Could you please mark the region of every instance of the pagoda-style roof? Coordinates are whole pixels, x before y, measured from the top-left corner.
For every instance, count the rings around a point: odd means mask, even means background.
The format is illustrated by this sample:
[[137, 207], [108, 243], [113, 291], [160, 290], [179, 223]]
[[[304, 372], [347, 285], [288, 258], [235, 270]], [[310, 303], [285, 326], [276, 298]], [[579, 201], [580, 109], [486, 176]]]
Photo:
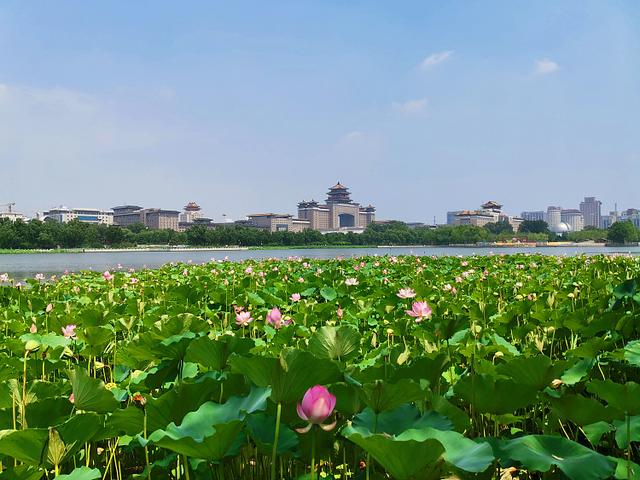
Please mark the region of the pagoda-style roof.
[[484, 209], [490, 210], [491, 209], [499, 210], [501, 209], [503, 205], [495, 201], [489, 201], [485, 203], [480, 206]]
[[200, 211], [201, 209], [201, 207], [194, 202], [189, 202], [184, 208], [185, 211]]
[[348, 204], [352, 203], [349, 192], [347, 187], [346, 187], [339, 182], [337, 184], [330, 188], [328, 194], [327, 198], [326, 203], [330, 204], [331, 203]]
[[330, 190], [348, 190], [348, 188], [343, 185], [338, 181], [337, 184], [332, 187], [330, 187]]

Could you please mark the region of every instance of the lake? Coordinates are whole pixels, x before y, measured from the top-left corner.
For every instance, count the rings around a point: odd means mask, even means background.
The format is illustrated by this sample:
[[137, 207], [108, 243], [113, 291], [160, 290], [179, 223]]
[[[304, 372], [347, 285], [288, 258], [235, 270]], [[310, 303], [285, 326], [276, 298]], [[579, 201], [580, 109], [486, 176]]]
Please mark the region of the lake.
[[32, 277], [37, 273], [48, 275], [59, 275], [65, 271], [74, 272], [85, 270], [103, 271], [116, 269], [120, 265], [126, 269], [156, 268], [170, 262], [192, 262], [199, 263], [225, 259], [236, 261], [274, 257], [283, 258], [294, 256], [317, 258], [351, 257], [369, 255], [416, 255], [423, 256], [512, 254], [517, 253], [537, 253], [547, 255], [611, 254], [616, 253], [640, 255], [640, 247], [606, 247], [602, 246], [574, 247], [522, 247], [518, 248], [492, 247], [437, 247], [413, 247], [339, 248], [257, 250], [213, 250], [179, 251], [114, 251], [74, 253], [40, 254], [35, 253], [13, 254], [0, 254], [0, 274], [7, 273], [14, 279], [22, 279]]

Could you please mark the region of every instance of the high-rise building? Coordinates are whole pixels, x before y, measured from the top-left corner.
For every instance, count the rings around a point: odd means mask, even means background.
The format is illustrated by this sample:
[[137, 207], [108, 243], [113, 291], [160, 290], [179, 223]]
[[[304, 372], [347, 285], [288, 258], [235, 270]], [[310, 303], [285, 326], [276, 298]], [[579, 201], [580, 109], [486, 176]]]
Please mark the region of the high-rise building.
[[571, 232], [575, 232], [580, 231], [584, 229], [584, 221], [583, 216], [580, 210], [574, 209], [562, 209], [561, 212], [561, 222], [567, 224]]
[[545, 221], [545, 212], [543, 211], [526, 211], [521, 213], [521, 217], [523, 220], [532, 221]]
[[601, 207], [602, 203], [594, 197], [585, 197], [583, 202], [580, 203], [580, 210], [583, 216], [584, 222], [585, 227], [589, 226], [599, 228], [601, 227]]
[[114, 217], [114, 211], [104, 211], [97, 209], [79, 209], [75, 208], [57, 207], [43, 213], [43, 219], [63, 223], [67, 223], [74, 220], [86, 223], [112, 225]]
[[622, 212], [620, 216], [620, 220], [625, 221], [631, 221], [635, 227], [640, 229], [640, 211], [634, 208], [630, 208]]
[[455, 225], [456, 223], [456, 216], [464, 211], [460, 210], [456, 210], [458, 211], [448, 211], [447, 214], [447, 225]]
[[114, 213], [113, 217], [115, 225], [124, 226], [129, 226], [134, 224], [141, 223], [151, 229], [169, 229], [179, 231], [179, 218], [180, 212], [172, 210], [167, 210], [155, 208], [149, 208], [145, 209], [137, 206], [126, 205], [113, 208]]

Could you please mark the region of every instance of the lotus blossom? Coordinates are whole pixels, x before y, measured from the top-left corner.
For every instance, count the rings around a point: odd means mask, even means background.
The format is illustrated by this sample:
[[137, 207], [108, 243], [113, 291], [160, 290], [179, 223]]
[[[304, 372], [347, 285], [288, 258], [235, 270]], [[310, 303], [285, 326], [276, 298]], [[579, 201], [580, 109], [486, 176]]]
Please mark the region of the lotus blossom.
[[107, 281], [112, 281], [114, 277], [108, 270], [103, 273], [103, 278]]
[[337, 312], [336, 310], [337, 317], [341, 319], [343, 316], [343, 311], [341, 307], [338, 307]]
[[45, 279], [45, 278], [44, 274], [40, 273], [37, 273], [34, 277], [35, 280], [41, 281]]
[[9, 275], [6, 273], [2, 274], [0, 274], [0, 283], [5, 283], [9, 281]]
[[245, 327], [254, 320], [251, 316], [251, 313], [247, 311], [241, 311], [243, 312], [239, 312], [236, 316], [236, 324], [240, 326]]
[[53, 306], [52, 303], [48, 303], [48, 304], [45, 309], [46, 314], [47, 313], [49, 313], [53, 310]]
[[30, 333], [34, 334], [37, 333], [38, 330], [36, 325], [37, 324], [33, 323], [30, 328]]
[[417, 302], [413, 302], [412, 309], [410, 310], [406, 310], [406, 313], [410, 316], [415, 318], [415, 323], [420, 323], [424, 318], [428, 318], [431, 316], [432, 312], [431, 308], [428, 305], [426, 301], [419, 301]]
[[410, 288], [403, 288], [398, 291], [397, 296], [402, 299], [415, 298], [416, 294], [414, 290]]
[[325, 386], [317, 385], [307, 390], [301, 402], [297, 404], [297, 413], [300, 418], [308, 422], [307, 426], [302, 428], [296, 429], [299, 433], [306, 433], [311, 429], [314, 424], [320, 426], [324, 431], [329, 431], [336, 427], [336, 420], [329, 424], [322, 423], [331, 415], [335, 407], [336, 401], [336, 397], [328, 391]]
[[291, 301], [296, 302], [300, 301], [301, 299], [301, 295], [298, 293], [293, 293], [290, 297]]
[[278, 329], [282, 327], [290, 324], [290, 320], [286, 319], [283, 319], [282, 315], [280, 311], [276, 306], [266, 315], [266, 322], [270, 324], [275, 328]]
[[253, 273], [253, 268], [250, 266], [249, 266], [244, 270], [245, 274], [250, 275]]
[[347, 278], [345, 281], [345, 285], [350, 286], [354, 286], [359, 284], [359, 281], [355, 278]]
[[68, 398], [69, 402], [73, 404], [75, 403], [75, 397], [73, 393], [71, 393]]
[[75, 330], [77, 325], [73, 324], [69, 324], [61, 329], [63, 334], [65, 338], [75, 338], [76, 334]]

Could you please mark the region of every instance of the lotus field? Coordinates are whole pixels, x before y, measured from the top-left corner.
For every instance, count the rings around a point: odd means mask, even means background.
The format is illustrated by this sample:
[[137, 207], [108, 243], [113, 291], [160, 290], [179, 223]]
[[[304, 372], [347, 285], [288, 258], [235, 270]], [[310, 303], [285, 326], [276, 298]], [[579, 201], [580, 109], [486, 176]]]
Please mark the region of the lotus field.
[[161, 479], [560, 479], [583, 480], [640, 478], [640, 259], [620, 256], [562, 257], [527, 255], [479, 257], [369, 257], [327, 260], [298, 259], [168, 265], [156, 270], [69, 274], [57, 279], [36, 278], [20, 284], [0, 275], [0, 478], [21, 479], [59, 478], [80, 480], [140, 478]]

